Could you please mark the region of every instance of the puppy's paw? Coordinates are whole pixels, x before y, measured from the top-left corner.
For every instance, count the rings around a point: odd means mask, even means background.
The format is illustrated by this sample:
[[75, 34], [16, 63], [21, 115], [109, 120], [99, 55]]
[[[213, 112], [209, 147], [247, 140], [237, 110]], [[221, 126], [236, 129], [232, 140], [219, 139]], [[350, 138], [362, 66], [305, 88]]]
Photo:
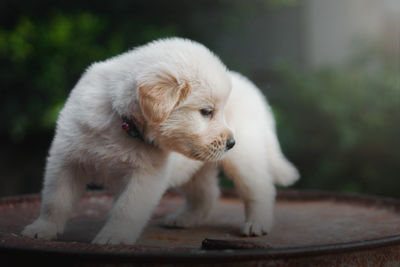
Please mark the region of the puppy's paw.
[[272, 226], [272, 220], [251, 220], [246, 222], [245, 222], [241, 230], [242, 235], [247, 236], [258, 236], [267, 235], [270, 230], [271, 230]]
[[58, 233], [59, 233], [57, 226], [55, 223], [47, 220], [42, 219], [38, 219], [31, 224], [25, 227], [23, 231], [21, 233], [23, 236], [33, 238], [37, 238], [49, 240], [54, 239], [56, 238]]
[[171, 214], [166, 217], [164, 221], [164, 225], [168, 227], [181, 227], [183, 228], [196, 226], [202, 224], [206, 221], [207, 221], [207, 217], [208, 217], [205, 212], [201, 212], [192, 210], [183, 210], [181, 211], [176, 212], [178, 213]]
[[121, 228], [118, 229], [118, 227], [113, 228], [109, 227], [105, 227], [99, 232], [92, 242], [92, 243], [97, 244], [112, 244], [114, 245], [119, 244], [123, 244], [130, 245], [134, 244], [139, 234], [135, 234], [132, 229], [128, 229], [132, 231], [121, 231]]

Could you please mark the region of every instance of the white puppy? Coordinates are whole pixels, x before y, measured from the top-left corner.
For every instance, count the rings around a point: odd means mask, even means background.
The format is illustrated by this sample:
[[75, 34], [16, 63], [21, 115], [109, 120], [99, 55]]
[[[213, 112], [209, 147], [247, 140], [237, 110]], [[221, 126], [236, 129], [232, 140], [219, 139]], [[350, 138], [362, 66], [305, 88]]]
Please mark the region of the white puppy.
[[166, 225], [191, 226], [202, 223], [208, 216], [219, 195], [217, 185], [218, 163], [222, 164], [225, 173], [232, 178], [245, 204], [246, 219], [242, 232], [246, 235], [259, 235], [267, 233], [272, 226], [275, 191], [273, 183], [288, 185], [298, 179], [298, 172], [285, 158], [280, 149], [271, 112], [261, 93], [253, 84], [239, 74], [229, 72], [217, 57], [202, 45], [185, 39], [174, 38], [156, 41], [105, 61], [93, 64], [86, 72], [72, 91], [58, 119], [55, 137], [50, 149], [45, 172], [40, 217], [22, 231], [24, 236], [52, 239], [62, 232], [71, 211], [82, 195], [86, 184], [90, 182], [101, 184], [115, 193], [115, 202], [109, 213], [108, 220], [92, 242], [101, 244], [134, 243], [138, 237], [167, 187], [181, 185], [187, 201], [184, 208], [166, 219]]

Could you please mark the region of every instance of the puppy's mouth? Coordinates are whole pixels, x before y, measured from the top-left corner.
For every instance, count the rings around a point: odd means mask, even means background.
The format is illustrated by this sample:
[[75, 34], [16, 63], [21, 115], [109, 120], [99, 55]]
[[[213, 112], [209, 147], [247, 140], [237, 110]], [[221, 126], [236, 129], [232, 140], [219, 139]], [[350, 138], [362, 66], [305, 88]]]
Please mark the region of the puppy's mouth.
[[221, 153], [213, 153], [207, 154], [194, 152], [187, 156], [190, 158], [201, 161], [206, 162], [214, 162], [218, 161], [222, 159], [224, 154], [223, 152]]
[[220, 146], [216, 146], [213, 141], [213, 143], [205, 147], [203, 147], [197, 150], [193, 150], [188, 156], [193, 159], [201, 161], [208, 162], [218, 161], [222, 159], [224, 157], [226, 150], [225, 148]]

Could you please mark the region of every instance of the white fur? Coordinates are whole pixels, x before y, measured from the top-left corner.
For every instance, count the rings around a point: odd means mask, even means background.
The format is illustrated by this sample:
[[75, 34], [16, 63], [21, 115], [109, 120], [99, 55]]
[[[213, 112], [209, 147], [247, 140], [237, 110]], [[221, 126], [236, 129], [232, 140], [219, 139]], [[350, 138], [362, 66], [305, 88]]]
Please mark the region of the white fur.
[[[186, 227], [201, 224], [206, 220], [219, 196], [217, 182], [218, 162], [233, 180], [245, 204], [246, 219], [242, 231], [246, 235], [259, 235], [267, 233], [272, 227], [275, 193], [274, 182], [284, 185], [292, 184], [299, 176], [297, 170], [283, 157], [276, 135], [273, 117], [267, 103], [258, 89], [249, 81], [239, 74], [227, 71], [218, 58], [202, 45], [185, 39], [174, 38], [156, 41], [100, 63], [93, 64], [86, 72], [72, 91], [58, 119], [56, 133], [49, 154], [45, 173], [40, 217], [24, 229], [22, 235], [47, 239], [52, 239], [62, 232], [71, 212], [83, 193], [86, 184], [93, 181], [100, 184], [115, 193], [116, 200], [105, 224], [92, 242], [102, 244], [131, 244], [135, 242], [166, 189], [172, 186], [181, 186], [187, 200], [184, 208], [166, 218], [165, 224]], [[121, 128], [121, 115], [131, 116], [139, 120], [146, 142], [130, 137]], [[153, 111], [145, 108], [148, 104], [156, 110], [169, 111], [158, 121], [154, 121]], [[171, 93], [165, 94], [166, 99], [172, 99], [168, 102], [153, 97], [168, 87]], [[235, 137], [236, 145], [225, 154], [226, 139]], [[213, 117], [204, 117], [200, 112], [200, 108], [213, 108]], [[187, 96], [182, 93], [188, 87], [189, 91]], [[181, 94], [179, 100], [174, 93]]]

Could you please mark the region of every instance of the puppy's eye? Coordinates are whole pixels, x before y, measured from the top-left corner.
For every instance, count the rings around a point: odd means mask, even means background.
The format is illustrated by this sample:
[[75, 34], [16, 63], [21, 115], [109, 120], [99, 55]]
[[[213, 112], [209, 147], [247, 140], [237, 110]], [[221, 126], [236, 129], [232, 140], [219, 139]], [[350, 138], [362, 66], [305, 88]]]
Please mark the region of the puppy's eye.
[[201, 109], [200, 112], [202, 116], [207, 117], [212, 117], [214, 111], [211, 109]]

